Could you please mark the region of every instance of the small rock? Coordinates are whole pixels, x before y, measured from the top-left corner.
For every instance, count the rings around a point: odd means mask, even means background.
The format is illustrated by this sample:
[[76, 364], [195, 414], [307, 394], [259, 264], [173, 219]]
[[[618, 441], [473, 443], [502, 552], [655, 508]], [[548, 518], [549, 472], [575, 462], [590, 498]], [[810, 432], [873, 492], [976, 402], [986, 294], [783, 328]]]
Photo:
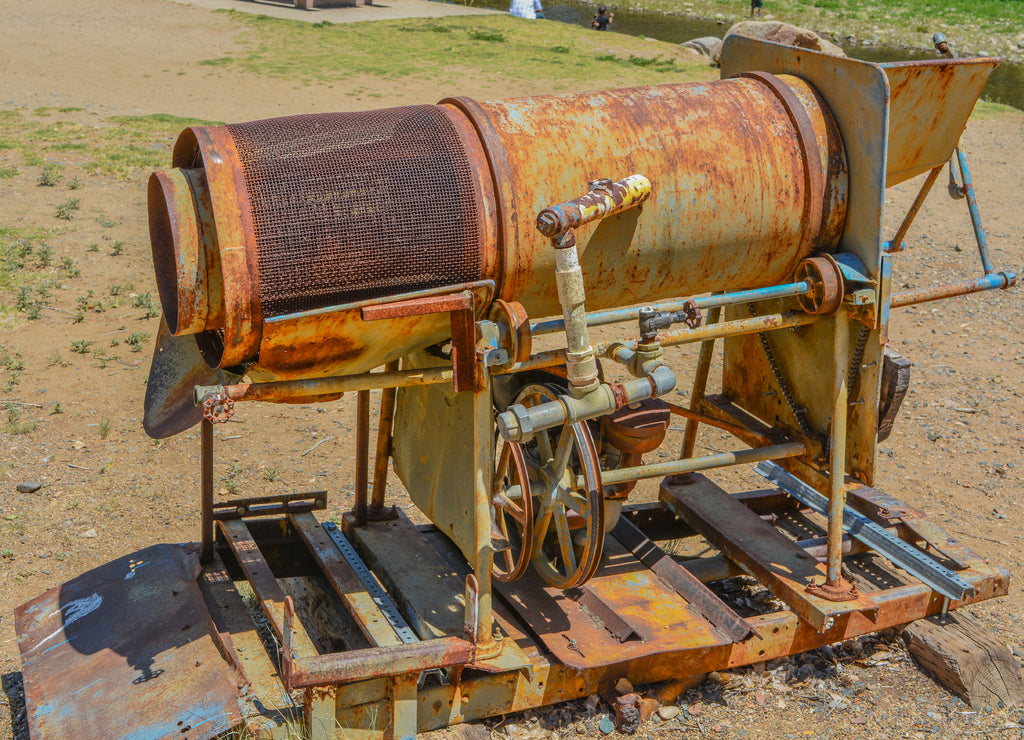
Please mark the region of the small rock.
[[697, 716], [701, 715], [702, 711], [702, 704], [699, 702], [695, 702], [689, 705], [688, 711], [690, 715]]
[[669, 720], [677, 716], [681, 709], [675, 705], [667, 705], [659, 708], [657, 712], [658, 716], [663, 720]]
[[42, 486], [42, 482], [31, 481], [33, 482], [25, 482], [17, 484], [16, 489], [19, 493], [33, 493], [39, 490]]
[[605, 715], [599, 722], [598, 727], [601, 732], [606, 735], [610, 734], [614, 731], [615, 727], [614, 723], [609, 715]]
[[84, 538], [97, 538], [97, 534], [96, 529], [92, 528], [80, 534], [80, 536]]
[[615, 685], [615, 690], [617, 694], [621, 696], [632, 693], [634, 692], [634, 688], [630, 682], [624, 677], [618, 680]]

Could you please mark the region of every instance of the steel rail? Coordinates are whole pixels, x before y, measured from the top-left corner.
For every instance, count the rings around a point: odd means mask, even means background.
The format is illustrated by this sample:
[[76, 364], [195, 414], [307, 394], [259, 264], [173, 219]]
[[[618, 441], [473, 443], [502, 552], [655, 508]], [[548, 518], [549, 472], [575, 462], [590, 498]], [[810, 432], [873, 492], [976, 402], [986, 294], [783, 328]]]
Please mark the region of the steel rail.
[[[954, 572], [944, 567], [930, 557], [847, 506], [843, 513], [843, 529], [853, 537], [869, 546], [898, 566], [925, 583], [936, 592], [950, 599], [959, 601], [974, 594], [974, 586]], [[765, 461], [754, 467], [756, 472], [822, 516], [826, 516], [830, 506], [827, 498], [810, 486], [773, 463]]]

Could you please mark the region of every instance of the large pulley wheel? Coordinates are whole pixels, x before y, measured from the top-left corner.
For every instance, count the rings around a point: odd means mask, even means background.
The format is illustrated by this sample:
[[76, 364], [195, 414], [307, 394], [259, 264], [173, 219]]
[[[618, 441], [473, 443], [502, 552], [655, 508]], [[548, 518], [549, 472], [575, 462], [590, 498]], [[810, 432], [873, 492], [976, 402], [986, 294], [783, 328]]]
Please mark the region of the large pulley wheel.
[[533, 499], [528, 468], [520, 445], [503, 441], [498, 437], [499, 448], [492, 486], [492, 503], [494, 507], [494, 525], [500, 538], [504, 540], [503, 547], [495, 552], [492, 573], [493, 579], [503, 582], [513, 581], [521, 577], [529, 565], [533, 546]]
[[[529, 474], [530, 484], [535, 500], [531, 563], [542, 579], [550, 585], [563, 590], [581, 586], [595, 573], [601, 558], [604, 536], [604, 504], [597, 451], [587, 424], [580, 422], [559, 428], [537, 432], [531, 440], [520, 445]], [[516, 403], [529, 407], [556, 400], [560, 388], [542, 385], [527, 385], [517, 396]]]

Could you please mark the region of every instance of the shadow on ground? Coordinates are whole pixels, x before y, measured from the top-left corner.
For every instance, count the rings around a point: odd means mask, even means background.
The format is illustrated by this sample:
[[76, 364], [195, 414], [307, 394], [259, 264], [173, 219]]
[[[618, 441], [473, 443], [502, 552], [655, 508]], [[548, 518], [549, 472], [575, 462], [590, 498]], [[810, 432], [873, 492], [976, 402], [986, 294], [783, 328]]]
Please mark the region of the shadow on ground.
[[29, 740], [29, 735], [24, 690], [23, 677], [21, 672], [10, 672], [2, 675], [2, 688], [7, 697], [11, 715], [12, 734], [13, 740]]

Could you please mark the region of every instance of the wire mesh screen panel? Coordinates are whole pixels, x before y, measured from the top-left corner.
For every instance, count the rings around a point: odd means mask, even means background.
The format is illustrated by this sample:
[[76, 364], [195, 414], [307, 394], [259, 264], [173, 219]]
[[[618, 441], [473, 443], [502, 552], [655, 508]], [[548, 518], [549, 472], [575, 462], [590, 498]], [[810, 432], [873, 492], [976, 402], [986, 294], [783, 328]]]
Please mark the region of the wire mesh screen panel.
[[284, 117], [229, 126], [244, 170], [258, 252], [260, 292], [263, 315], [269, 317], [479, 279], [482, 265], [477, 197], [466, 153], [454, 125], [436, 106], [412, 106], [388, 110]]

